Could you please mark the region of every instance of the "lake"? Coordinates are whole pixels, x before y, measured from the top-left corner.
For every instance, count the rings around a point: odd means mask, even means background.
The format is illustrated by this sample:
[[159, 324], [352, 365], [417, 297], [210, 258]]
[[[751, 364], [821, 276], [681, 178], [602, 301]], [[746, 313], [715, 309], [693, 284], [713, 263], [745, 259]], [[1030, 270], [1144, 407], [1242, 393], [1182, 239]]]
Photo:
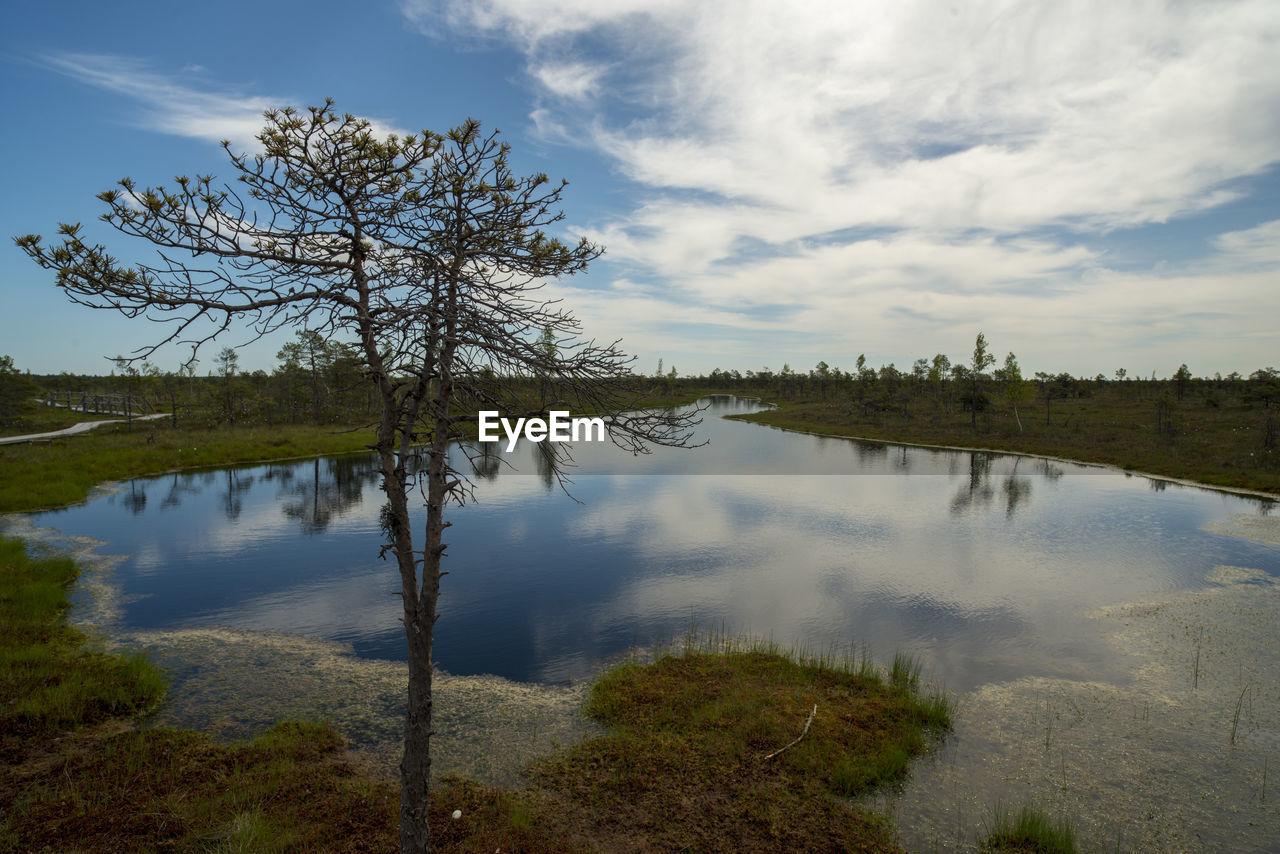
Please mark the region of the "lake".
[[[607, 662], [698, 629], [757, 636], [817, 652], [853, 649], [886, 660], [899, 650], [914, 653], [934, 679], [961, 697], [1044, 709], [1018, 738], [1045, 742], [1046, 776], [1057, 776], [1053, 716], [1082, 703], [1072, 686], [1107, 685], [1112, 716], [1139, 715], [1113, 692], [1201, 698], [1218, 679], [1223, 706], [1249, 701], [1245, 732], [1279, 770], [1270, 671], [1251, 680], [1224, 670], [1213, 646], [1235, 630], [1191, 608], [1188, 626], [1155, 625], [1141, 637], [1122, 637], [1145, 612], [1219, 589], [1269, 602], [1280, 574], [1272, 501], [1059, 461], [813, 437], [719, 418], [760, 408], [754, 399], [709, 398], [698, 438], [706, 446], [634, 457], [605, 444], [578, 444], [563, 488], [552, 472], [547, 446], [521, 442], [509, 455], [494, 445], [456, 449], [476, 455], [474, 503], [452, 509], [436, 643], [437, 664], [446, 673], [537, 698], [551, 710], [542, 734], [562, 739], [574, 731], [549, 722]], [[278, 658], [262, 657], [262, 638], [317, 672], [324, 648], [328, 667], [388, 680], [380, 704], [391, 717], [404, 654], [395, 564], [378, 559], [380, 480], [371, 455], [358, 455], [160, 476], [126, 482], [78, 507], [32, 515], [12, 524], [112, 557], [78, 595], [80, 612], [111, 635], [148, 644], [180, 674], [174, 691], [207, 689], [210, 669], [237, 655], [239, 673], [185, 716], [216, 730], [233, 712], [208, 710], [218, 696], [234, 707], [248, 672], [266, 672]], [[914, 807], [909, 785], [882, 804], [899, 814], [907, 839], [945, 847], [980, 816], [937, 815], [939, 775]], [[1009, 735], [981, 732], [980, 715], [949, 738], [920, 779], [947, 773]], [[1183, 687], [1193, 643], [1203, 656], [1205, 674]], [[1275, 626], [1236, 652], [1256, 662]], [[955, 795], [971, 806], [1011, 786], [996, 779], [979, 795]], [[1153, 653], [1152, 638], [1185, 633], [1176, 649]], [[1264, 821], [1274, 821], [1274, 805], [1253, 787]], [[1095, 721], [1076, 735], [1103, 738], [1108, 727]], [[1170, 673], [1155, 687], [1151, 671], [1167, 658]], [[258, 638], [258, 652], [244, 659], [244, 638]], [[1061, 746], [1062, 786], [1068, 789], [1067, 747]], [[1154, 840], [1153, 821], [1135, 838]]]

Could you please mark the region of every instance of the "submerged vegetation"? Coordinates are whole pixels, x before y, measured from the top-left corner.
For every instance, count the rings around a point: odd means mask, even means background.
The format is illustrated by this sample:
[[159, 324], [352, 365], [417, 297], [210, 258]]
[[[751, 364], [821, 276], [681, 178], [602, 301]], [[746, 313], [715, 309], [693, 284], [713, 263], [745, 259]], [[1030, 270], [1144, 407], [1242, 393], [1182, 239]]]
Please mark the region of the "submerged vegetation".
[[[513, 792], [454, 778], [434, 790], [431, 808], [436, 848], [443, 851], [603, 851], [693, 848], [704, 850], [817, 849], [898, 850], [888, 820], [853, 807], [845, 798], [901, 777], [909, 760], [950, 723], [950, 700], [920, 688], [918, 664], [901, 655], [885, 673], [866, 658], [789, 654], [772, 646], [711, 637], [659, 655], [653, 663], [628, 662], [604, 675], [594, 687], [587, 712], [609, 726], [610, 732], [534, 764], [529, 786]], [[0, 850], [163, 851], [380, 851], [395, 847], [398, 788], [344, 752], [341, 737], [324, 723], [285, 722], [248, 743], [221, 746], [208, 735], [176, 729], [138, 729], [132, 721], [164, 695], [164, 678], [144, 657], [108, 654], [65, 623], [66, 590], [77, 569], [67, 558], [28, 557], [20, 542], [0, 543], [4, 707], [0, 714], [4, 766], [0, 774]]]

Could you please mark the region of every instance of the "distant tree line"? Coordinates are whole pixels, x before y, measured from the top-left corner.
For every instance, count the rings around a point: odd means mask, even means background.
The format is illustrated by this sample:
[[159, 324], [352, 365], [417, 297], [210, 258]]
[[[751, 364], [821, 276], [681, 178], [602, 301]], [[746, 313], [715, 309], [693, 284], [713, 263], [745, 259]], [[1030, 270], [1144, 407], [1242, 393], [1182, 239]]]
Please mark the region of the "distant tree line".
[[169, 413], [174, 426], [195, 420], [201, 426], [217, 426], [297, 424], [348, 424], [372, 418], [374, 403], [369, 383], [364, 379], [357, 356], [349, 344], [327, 340], [316, 331], [302, 330], [279, 350], [274, 370], [242, 371], [237, 351], [225, 347], [214, 356], [211, 367], [202, 374], [198, 361], [190, 361], [168, 371], [148, 362], [136, 364], [122, 357], [114, 358], [114, 368], [108, 376], [63, 374], [32, 377], [28, 398], [35, 398], [41, 391], [125, 394], [139, 401], [145, 401], [152, 411]]
[[[806, 371], [784, 364], [780, 370], [714, 369], [706, 374], [682, 376], [661, 361], [638, 390], [655, 400], [716, 390], [785, 401], [819, 400], [867, 419], [881, 414], [909, 418], [933, 413], [966, 414], [976, 429], [979, 415], [999, 410], [1012, 416], [1021, 432], [1029, 406], [1042, 411], [1045, 424], [1053, 420], [1055, 402], [1089, 397], [1103, 389], [1137, 400], [1150, 400], [1158, 432], [1174, 433], [1177, 405], [1198, 401], [1211, 408], [1232, 404], [1274, 412], [1280, 403], [1280, 371], [1270, 366], [1249, 373], [1195, 377], [1183, 363], [1165, 379], [1137, 377], [1120, 367], [1111, 377], [1039, 372], [1025, 377], [1014, 352], [998, 360], [982, 332], [977, 335], [972, 354], [954, 361], [944, 353], [918, 358], [906, 371], [891, 363], [872, 368], [865, 355], [859, 354], [848, 371], [822, 360]], [[11, 423], [29, 407], [42, 390], [126, 394], [148, 402], [152, 411], [169, 412], [173, 423], [198, 422], [199, 426], [359, 423], [373, 419], [376, 406], [352, 345], [327, 339], [315, 331], [301, 330], [279, 350], [274, 370], [241, 371], [237, 353], [229, 347], [220, 351], [203, 375], [194, 360], [167, 372], [146, 361], [138, 365], [118, 357], [109, 376], [49, 375], [36, 377], [18, 370], [10, 357], [0, 357], [0, 419]], [[546, 374], [512, 378], [486, 371], [474, 378], [478, 386], [518, 387], [532, 410], [572, 406]], [[548, 339], [540, 345], [553, 352], [554, 343]]]
[[942, 353], [916, 359], [909, 370], [900, 369], [893, 363], [872, 368], [864, 355], [857, 355], [851, 370], [843, 370], [822, 360], [809, 370], [796, 370], [786, 363], [777, 372], [766, 367], [757, 371], [715, 368], [709, 374], [677, 376], [674, 367], [664, 373], [661, 363], [650, 379], [653, 388], [667, 395], [682, 394], [692, 389], [708, 388], [742, 393], [780, 401], [823, 401], [865, 418], [883, 414], [908, 418], [933, 412], [966, 413], [976, 429], [980, 413], [1000, 410], [1012, 415], [1021, 431], [1025, 413], [1018, 408], [1033, 404], [1042, 409], [1046, 423], [1054, 419], [1054, 401], [1087, 398], [1101, 390], [1155, 403], [1158, 430], [1172, 431], [1172, 406], [1197, 400], [1212, 408], [1229, 403], [1273, 411], [1280, 400], [1280, 371], [1273, 367], [1259, 368], [1246, 377], [1234, 371], [1226, 376], [1195, 377], [1184, 363], [1165, 379], [1133, 377], [1122, 367], [1110, 378], [1102, 374], [1089, 377], [1039, 372], [1025, 377], [1015, 354], [1010, 352], [999, 362], [982, 332], [977, 335], [972, 355], [956, 361]]

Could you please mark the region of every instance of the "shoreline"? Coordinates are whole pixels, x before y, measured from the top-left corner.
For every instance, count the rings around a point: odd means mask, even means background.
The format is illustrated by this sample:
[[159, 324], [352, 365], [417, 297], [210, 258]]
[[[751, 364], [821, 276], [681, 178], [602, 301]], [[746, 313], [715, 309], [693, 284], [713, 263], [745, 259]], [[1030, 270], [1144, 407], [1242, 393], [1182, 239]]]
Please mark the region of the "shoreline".
[[830, 433], [783, 426], [752, 420], [750, 415], [728, 415], [721, 418], [799, 434], [877, 444], [974, 453], [987, 453], [1047, 460], [1075, 465], [1114, 470], [1118, 474], [1135, 476], [1242, 496], [1280, 501], [1280, 494], [1244, 487], [1226, 486], [1134, 469], [1127, 469], [1114, 464], [1016, 450], [927, 443]]

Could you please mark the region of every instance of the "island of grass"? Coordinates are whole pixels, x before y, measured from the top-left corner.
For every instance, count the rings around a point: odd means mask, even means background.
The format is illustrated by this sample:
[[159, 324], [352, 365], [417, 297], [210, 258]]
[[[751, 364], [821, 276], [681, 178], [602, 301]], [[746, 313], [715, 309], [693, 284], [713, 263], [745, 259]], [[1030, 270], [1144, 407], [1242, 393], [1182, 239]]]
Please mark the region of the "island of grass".
[[[435, 848], [442, 851], [811, 850], [898, 851], [889, 821], [852, 805], [848, 799], [894, 778], [950, 723], [950, 701], [920, 688], [917, 666], [901, 656], [884, 675], [868, 660], [794, 657], [766, 645], [743, 645], [720, 639], [610, 670], [594, 686], [586, 712], [610, 726], [610, 733], [534, 763], [527, 788], [512, 792], [454, 778], [435, 788], [432, 809]], [[385, 851], [397, 847], [398, 789], [344, 752], [340, 736], [321, 723], [283, 722], [251, 743], [227, 746], [194, 731], [139, 728], [137, 714], [155, 705], [163, 691], [163, 677], [141, 658], [113, 656], [65, 623], [66, 587], [75, 578], [75, 564], [61, 557], [29, 557], [19, 542], [0, 544], [0, 671], [3, 768], [0, 772], [0, 851]]]

